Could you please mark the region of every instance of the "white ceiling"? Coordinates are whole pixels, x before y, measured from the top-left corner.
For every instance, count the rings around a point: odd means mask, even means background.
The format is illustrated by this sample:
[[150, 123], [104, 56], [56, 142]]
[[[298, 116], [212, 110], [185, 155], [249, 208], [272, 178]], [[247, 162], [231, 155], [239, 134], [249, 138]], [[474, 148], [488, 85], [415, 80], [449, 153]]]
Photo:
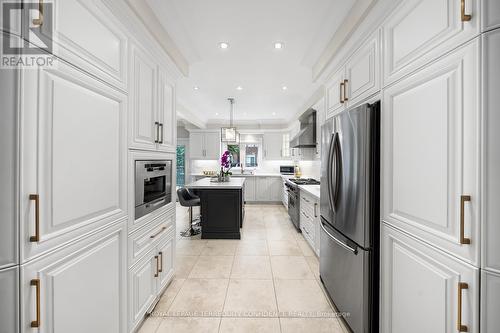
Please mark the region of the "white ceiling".
[[[177, 94], [179, 103], [204, 122], [218, 122], [229, 119], [228, 97], [235, 97], [235, 120], [245, 122], [257, 120], [261, 123], [283, 123], [291, 121], [317, 89], [319, 84], [312, 82], [311, 68], [321, 54], [355, 1], [351, 0], [146, 0], [190, 64], [189, 77], [179, 80]], [[228, 42], [231, 46], [224, 51], [217, 46], [221, 42]], [[284, 43], [283, 50], [274, 50], [276, 40]], [[240, 91], [236, 90], [237, 85], [244, 88]], [[195, 92], [194, 86], [200, 87]]]

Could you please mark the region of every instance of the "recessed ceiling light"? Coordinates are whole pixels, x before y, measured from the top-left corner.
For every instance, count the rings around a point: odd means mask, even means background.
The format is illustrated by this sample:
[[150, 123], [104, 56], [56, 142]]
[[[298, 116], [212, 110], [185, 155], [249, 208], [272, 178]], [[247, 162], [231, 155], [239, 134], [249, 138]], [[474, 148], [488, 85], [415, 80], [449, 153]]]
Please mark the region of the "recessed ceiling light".
[[219, 45], [220, 48], [223, 49], [227, 49], [229, 46], [230, 45], [226, 42], [220, 42]]
[[240, 86], [237, 86], [236, 89], [240, 91], [244, 89]]
[[275, 42], [274, 47], [276, 49], [283, 49], [284, 45], [282, 42]]
[[198, 86], [194, 86], [193, 89], [195, 90], [199, 90], [199, 87]]
[[276, 112], [273, 112], [272, 115], [275, 116], [276, 114]]
[[282, 90], [286, 90], [289, 88], [286, 86], [284, 86], [283, 85]]
[[220, 115], [218, 114], [220, 113], [215, 113], [216, 116]]

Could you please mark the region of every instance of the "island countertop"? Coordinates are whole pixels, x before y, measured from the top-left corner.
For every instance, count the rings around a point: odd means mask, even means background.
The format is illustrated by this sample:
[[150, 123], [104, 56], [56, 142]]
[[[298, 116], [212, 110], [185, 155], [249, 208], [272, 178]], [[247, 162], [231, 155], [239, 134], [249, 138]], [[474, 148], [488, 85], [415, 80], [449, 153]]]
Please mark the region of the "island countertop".
[[241, 189], [246, 179], [242, 177], [231, 177], [230, 182], [211, 182], [209, 177], [207, 177], [186, 185], [187, 188], [192, 189]]

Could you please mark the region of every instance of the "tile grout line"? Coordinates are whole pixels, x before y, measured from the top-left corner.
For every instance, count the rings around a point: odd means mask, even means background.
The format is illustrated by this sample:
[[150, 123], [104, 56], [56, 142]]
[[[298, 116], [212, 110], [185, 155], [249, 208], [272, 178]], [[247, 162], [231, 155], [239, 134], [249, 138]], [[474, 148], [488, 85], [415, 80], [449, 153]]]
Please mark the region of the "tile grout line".
[[221, 328], [222, 324], [222, 320], [223, 316], [222, 315], [224, 311], [225, 305], [228, 295], [229, 287], [231, 280], [232, 271], [234, 266], [234, 263], [236, 255], [234, 253], [233, 258], [233, 260], [231, 266], [230, 273], [229, 271], [229, 276], [227, 282], [226, 291], [222, 308], [221, 312], [221, 316], [219, 318], [219, 323], [218, 332], [220, 333]]

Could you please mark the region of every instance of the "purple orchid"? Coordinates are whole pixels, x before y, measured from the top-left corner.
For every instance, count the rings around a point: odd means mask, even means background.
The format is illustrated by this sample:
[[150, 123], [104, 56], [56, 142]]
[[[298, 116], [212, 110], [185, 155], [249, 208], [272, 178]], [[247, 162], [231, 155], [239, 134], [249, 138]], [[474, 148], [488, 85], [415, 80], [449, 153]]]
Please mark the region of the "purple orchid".
[[231, 168], [231, 155], [229, 151], [225, 151], [221, 157], [220, 161], [222, 169], [223, 168], [227, 170], [223, 171], [227, 174]]

